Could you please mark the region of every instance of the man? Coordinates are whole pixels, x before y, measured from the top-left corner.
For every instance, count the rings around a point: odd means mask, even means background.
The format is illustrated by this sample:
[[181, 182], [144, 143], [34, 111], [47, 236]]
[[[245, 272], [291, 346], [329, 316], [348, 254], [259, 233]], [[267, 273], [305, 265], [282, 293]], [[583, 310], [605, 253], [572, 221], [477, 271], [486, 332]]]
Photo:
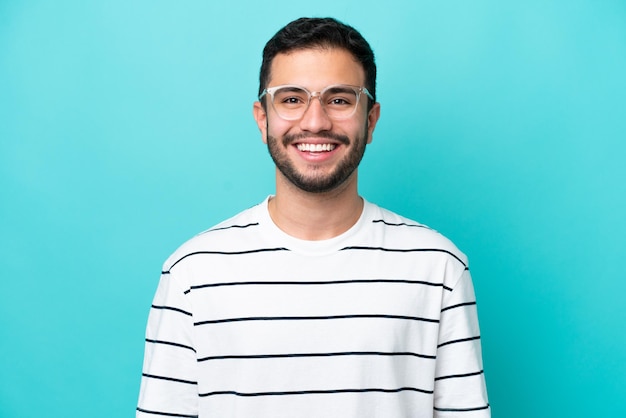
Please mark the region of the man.
[[189, 240], [166, 261], [148, 321], [144, 367], [137, 417], [355, 418], [436, 417], [489, 417], [473, 288], [465, 257], [454, 245], [433, 230], [364, 201], [357, 192], [357, 168], [379, 119], [380, 105], [376, 101], [374, 56], [369, 45], [357, 31], [333, 19], [298, 19], [280, 30], [265, 46], [260, 77], [259, 101], [253, 104], [253, 114], [276, 167], [276, 193], [261, 203]]

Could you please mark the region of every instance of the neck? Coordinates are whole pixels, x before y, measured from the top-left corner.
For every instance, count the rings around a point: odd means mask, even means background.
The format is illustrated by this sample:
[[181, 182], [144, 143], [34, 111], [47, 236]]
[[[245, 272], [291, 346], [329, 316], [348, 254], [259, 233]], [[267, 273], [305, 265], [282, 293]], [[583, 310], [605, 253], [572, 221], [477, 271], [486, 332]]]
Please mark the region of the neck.
[[356, 223], [361, 215], [363, 208], [363, 199], [358, 195], [356, 173], [344, 183], [331, 191], [323, 193], [313, 193], [305, 192], [297, 188], [277, 174], [277, 180], [276, 195], [270, 200], [268, 209], [273, 222], [282, 230], [293, 237], [306, 240], [318, 240], [329, 239], [344, 233]]

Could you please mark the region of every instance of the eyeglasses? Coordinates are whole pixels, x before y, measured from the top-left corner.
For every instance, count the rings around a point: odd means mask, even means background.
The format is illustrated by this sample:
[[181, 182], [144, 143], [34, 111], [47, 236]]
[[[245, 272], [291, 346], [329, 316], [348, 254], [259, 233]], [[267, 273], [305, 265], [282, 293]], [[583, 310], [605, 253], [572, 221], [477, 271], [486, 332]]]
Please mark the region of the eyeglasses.
[[358, 106], [361, 94], [364, 93], [370, 100], [374, 100], [367, 88], [340, 84], [329, 86], [318, 92], [311, 92], [303, 87], [295, 85], [284, 85], [276, 86], [264, 89], [259, 98], [260, 101], [267, 94], [271, 99], [272, 106], [280, 118], [287, 120], [297, 120], [303, 117], [310, 105], [312, 98], [319, 98], [322, 107], [329, 118], [336, 120], [340, 120], [350, 118], [355, 112]]

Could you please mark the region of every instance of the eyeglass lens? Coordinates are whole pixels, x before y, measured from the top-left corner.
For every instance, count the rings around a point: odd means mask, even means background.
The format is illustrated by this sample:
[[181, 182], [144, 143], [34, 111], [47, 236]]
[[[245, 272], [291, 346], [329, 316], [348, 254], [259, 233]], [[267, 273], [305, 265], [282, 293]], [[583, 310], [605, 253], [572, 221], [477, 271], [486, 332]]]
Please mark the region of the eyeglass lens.
[[[341, 119], [350, 117], [354, 112], [358, 104], [358, 100], [359, 92], [353, 88], [345, 86], [333, 86], [322, 91], [319, 96], [322, 106], [329, 118]], [[285, 119], [295, 120], [301, 118], [304, 114], [308, 107], [312, 96], [305, 89], [293, 86], [286, 86], [276, 90], [273, 95], [273, 105], [279, 116]]]

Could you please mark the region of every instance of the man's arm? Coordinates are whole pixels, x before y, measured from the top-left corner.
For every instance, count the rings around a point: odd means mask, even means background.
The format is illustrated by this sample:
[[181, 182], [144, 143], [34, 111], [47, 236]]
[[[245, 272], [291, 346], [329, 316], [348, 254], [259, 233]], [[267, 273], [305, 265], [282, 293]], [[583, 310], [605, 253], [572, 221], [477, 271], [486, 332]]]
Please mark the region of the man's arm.
[[191, 305], [185, 292], [174, 275], [168, 271], [163, 273], [151, 308], [147, 326], [145, 352], [142, 379], [136, 417], [141, 418], [172, 417], [194, 418], [198, 416], [198, 390], [196, 364], [196, 352], [193, 339], [193, 319]]
[[482, 360], [480, 334], [476, 306], [476, 301], [472, 281], [469, 271], [465, 270], [453, 289], [444, 296], [441, 315], [435, 379], [434, 408], [434, 418], [452, 417], [475, 418], [487, 418], [491, 416], [487, 396]]

